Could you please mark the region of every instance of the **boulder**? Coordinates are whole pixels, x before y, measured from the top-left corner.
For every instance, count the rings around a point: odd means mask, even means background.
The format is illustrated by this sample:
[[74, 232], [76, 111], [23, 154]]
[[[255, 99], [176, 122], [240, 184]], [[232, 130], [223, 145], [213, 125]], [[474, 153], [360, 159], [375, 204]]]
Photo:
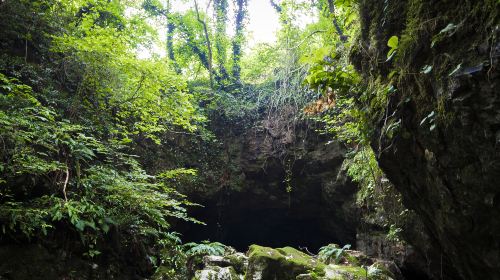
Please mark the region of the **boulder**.
[[233, 268], [240, 274], [245, 274], [247, 265], [248, 265], [248, 258], [245, 254], [237, 252], [238, 253], [231, 254], [227, 256], [226, 257], [226, 258], [230, 263]]
[[223, 268], [228, 267], [232, 267], [237, 273], [241, 274], [245, 274], [245, 269], [248, 263], [248, 257], [242, 253], [236, 252], [225, 256], [214, 256], [210, 255], [203, 258], [203, 262], [205, 267], [219, 267]]
[[333, 280], [334, 279], [351, 279], [349, 280], [367, 279], [367, 272], [364, 268], [355, 266], [347, 266], [341, 265], [331, 264], [325, 267], [325, 274], [323, 279]]
[[256, 245], [251, 245], [248, 254], [249, 256], [247, 272], [244, 280], [269, 280], [273, 279], [288, 280], [295, 280], [297, 276], [310, 272], [313, 272], [320, 275], [323, 274], [324, 264], [310, 256], [291, 247], [287, 247], [275, 249]]
[[232, 247], [227, 247], [223, 256], [213, 255], [203, 256], [198, 266], [193, 266], [194, 270], [188, 275], [194, 280], [234, 280], [243, 279], [248, 261], [246, 256], [242, 253], [237, 252]]
[[231, 252], [223, 256], [204, 256], [200, 269], [193, 273], [192, 280], [315, 280], [362, 280], [385, 280], [400, 279], [401, 273], [394, 262], [372, 259], [363, 255], [359, 251], [345, 250], [346, 261], [339, 264], [325, 264], [315, 256], [312, 256], [291, 247], [274, 248], [252, 245], [246, 255], [238, 252]]
[[203, 256], [203, 262], [205, 265], [206, 266], [213, 266], [226, 267], [231, 266], [231, 261], [226, 258], [222, 256], [207, 255], [209, 256]]
[[192, 280], [238, 280], [243, 279], [243, 276], [239, 275], [238, 274], [233, 267], [224, 267], [212, 266], [208, 266], [204, 268], [204, 269], [196, 271], [195, 275]]

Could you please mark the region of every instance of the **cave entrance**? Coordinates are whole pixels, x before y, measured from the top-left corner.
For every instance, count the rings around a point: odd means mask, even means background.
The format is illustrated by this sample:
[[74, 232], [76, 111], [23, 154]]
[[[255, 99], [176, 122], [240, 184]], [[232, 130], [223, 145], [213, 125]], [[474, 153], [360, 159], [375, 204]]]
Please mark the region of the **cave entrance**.
[[193, 209], [189, 215], [207, 224], [199, 225], [190, 224], [179, 228], [183, 240], [198, 242], [205, 240], [216, 241], [234, 247], [240, 251], [246, 251], [249, 245], [256, 244], [272, 247], [279, 247], [290, 246], [298, 248], [306, 248], [311, 252], [316, 252], [320, 247], [330, 243], [355, 245], [357, 221], [355, 214], [347, 205], [353, 202], [352, 189], [339, 188], [345, 194], [335, 193], [336, 200], [326, 200], [324, 186], [318, 181], [308, 183], [301, 188], [287, 192], [286, 187], [281, 184], [256, 187], [243, 192], [238, 192], [223, 190], [211, 199], [205, 200], [200, 198], [191, 200], [197, 202], [205, 206]]
[[246, 251], [249, 245], [256, 244], [264, 246], [277, 247], [290, 246], [316, 252], [320, 247], [330, 243], [355, 245], [358, 222], [357, 209], [355, 202], [357, 187], [348, 177], [342, 169], [346, 151], [343, 145], [323, 135], [315, 134], [305, 124], [294, 129], [294, 141], [283, 148], [284, 143], [278, 131], [273, 132], [256, 130], [237, 136], [232, 135], [224, 137], [227, 149], [227, 162], [222, 162], [224, 181], [220, 178], [213, 178], [197, 190], [189, 189], [188, 200], [205, 206], [191, 208], [189, 215], [208, 225], [185, 224], [175, 229], [183, 235], [182, 240], [198, 242], [205, 240], [216, 241], [232, 246], [241, 251]]

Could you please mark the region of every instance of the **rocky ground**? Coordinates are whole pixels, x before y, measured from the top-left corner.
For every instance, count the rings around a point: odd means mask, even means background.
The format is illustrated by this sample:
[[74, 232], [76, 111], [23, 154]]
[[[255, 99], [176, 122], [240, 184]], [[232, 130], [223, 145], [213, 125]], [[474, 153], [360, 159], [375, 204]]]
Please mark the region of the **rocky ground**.
[[[231, 247], [225, 247], [224, 253], [219, 255], [200, 255], [192, 256], [188, 262], [189, 278], [193, 280], [313, 280], [361, 279], [386, 280], [392, 279], [398, 280], [403, 278], [397, 266], [392, 262], [371, 258], [358, 251], [343, 249], [334, 244], [330, 244], [327, 249], [317, 255], [303, 252], [291, 247], [273, 248], [256, 245], [251, 245], [249, 249], [245, 254], [237, 251]], [[157, 280], [166, 279], [160, 268], [153, 279]]]

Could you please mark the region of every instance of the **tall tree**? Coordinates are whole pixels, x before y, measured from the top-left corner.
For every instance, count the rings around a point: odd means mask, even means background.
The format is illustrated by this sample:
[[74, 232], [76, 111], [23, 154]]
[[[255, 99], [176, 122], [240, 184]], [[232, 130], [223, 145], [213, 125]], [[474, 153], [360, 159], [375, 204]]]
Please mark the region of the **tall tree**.
[[176, 28], [176, 21], [178, 21], [178, 16], [171, 13], [171, 4], [170, 0], [168, 0], [164, 9], [161, 4], [152, 0], [145, 0], [142, 5], [143, 9], [153, 16], [163, 16], [167, 23], [166, 44], [167, 55], [170, 62], [173, 66], [176, 73], [180, 75], [181, 70], [176, 60], [175, 55], [173, 41], [174, 32]]
[[228, 18], [227, 13], [228, 4], [227, 0], [214, 0], [214, 12], [216, 20], [215, 33], [215, 42], [216, 56], [221, 82], [229, 79], [229, 75], [226, 69], [227, 57], [227, 47], [226, 43], [227, 37], [226, 30], [226, 26]]
[[211, 43], [208, 31], [207, 24], [204, 20], [201, 19], [200, 13], [198, 8], [198, 4], [196, 0], [194, 0], [195, 8], [196, 13], [198, 22], [202, 24], [205, 38], [207, 46], [208, 51], [208, 55], [207, 66], [209, 72], [210, 86], [212, 88], [214, 87], [213, 78], [213, 64], [212, 66], [213, 61], [213, 57]]
[[247, 0], [234, 0], [237, 8], [235, 19], [235, 35], [233, 39], [232, 45], [233, 51], [233, 68], [232, 70], [234, 79], [238, 83], [240, 83], [241, 69], [241, 65], [240, 65], [242, 53], [242, 45], [244, 42], [244, 28], [245, 20], [247, 12]]
[[167, 1], [167, 6], [166, 8], [165, 15], [167, 22], [166, 46], [167, 50], [167, 54], [170, 61], [172, 63], [177, 74], [181, 74], [181, 70], [176, 60], [174, 51], [173, 40], [174, 32], [176, 28], [175, 19], [176, 21], [176, 16], [172, 14], [171, 13], [171, 0]]

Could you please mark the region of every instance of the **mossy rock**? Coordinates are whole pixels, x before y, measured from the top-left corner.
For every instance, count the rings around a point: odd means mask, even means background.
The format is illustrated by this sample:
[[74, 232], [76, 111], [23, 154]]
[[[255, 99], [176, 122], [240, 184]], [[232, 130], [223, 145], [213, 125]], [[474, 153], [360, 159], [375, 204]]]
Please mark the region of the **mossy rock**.
[[296, 280], [367, 280], [388, 280], [392, 278], [374, 278], [369, 275], [367, 271], [363, 268], [358, 266], [346, 265], [342, 265], [330, 264], [324, 268], [324, 275], [319, 275], [315, 273], [302, 274], [296, 277]]
[[239, 275], [238, 274], [233, 267], [223, 267], [213, 266], [209, 266], [207, 267], [206, 267], [202, 270], [196, 271], [195, 276], [191, 279], [194, 280], [238, 280], [243, 279], [243, 276]]
[[349, 266], [330, 264], [325, 269], [325, 277], [322, 279], [333, 280], [359, 280], [363, 279], [363, 280], [367, 278], [367, 272], [364, 268], [356, 266]]
[[225, 257], [231, 264], [231, 265], [238, 273], [243, 274], [245, 273], [247, 264], [248, 264], [248, 259], [244, 254], [240, 253], [235, 253], [233, 254], [228, 255]]
[[322, 280], [322, 277], [320, 277], [312, 273], [307, 273], [309, 274], [301, 274], [296, 277], [296, 280]]
[[348, 252], [347, 251], [344, 257], [345, 261], [351, 265], [356, 266], [360, 266], [360, 262], [357, 257], [353, 255]]
[[275, 249], [256, 245], [251, 245], [248, 253], [249, 259], [247, 273], [244, 280], [271, 280], [275, 279], [286, 280], [295, 280], [298, 275], [310, 272], [312, 271], [323, 276], [325, 264], [302, 252], [290, 247], [287, 247]]
[[207, 256], [203, 257], [203, 261], [204, 267], [212, 266], [223, 267], [233, 267], [237, 273], [241, 274], [245, 273], [248, 258], [244, 254], [237, 252], [231, 254], [223, 256]]

